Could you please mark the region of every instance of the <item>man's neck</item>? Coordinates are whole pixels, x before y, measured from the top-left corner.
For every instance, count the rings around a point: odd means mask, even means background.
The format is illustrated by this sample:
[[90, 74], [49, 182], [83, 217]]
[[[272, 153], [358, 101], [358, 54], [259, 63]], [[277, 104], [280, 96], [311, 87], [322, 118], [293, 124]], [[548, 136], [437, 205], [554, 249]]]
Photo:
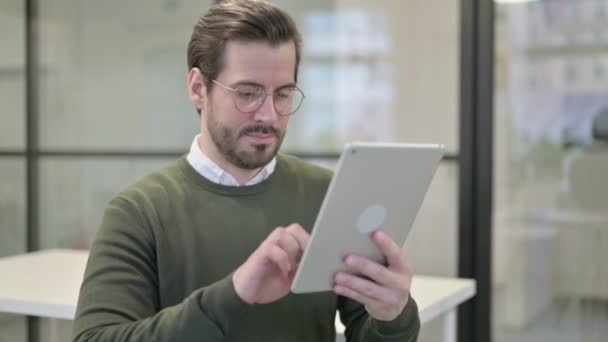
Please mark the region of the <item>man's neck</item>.
[[233, 176], [240, 185], [243, 185], [255, 177], [263, 168], [249, 169], [242, 169], [227, 161], [219, 152], [212, 142], [208, 142], [202, 135], [198, 137], [197, 142], [199, 148], [201, 152], [223, 170]]

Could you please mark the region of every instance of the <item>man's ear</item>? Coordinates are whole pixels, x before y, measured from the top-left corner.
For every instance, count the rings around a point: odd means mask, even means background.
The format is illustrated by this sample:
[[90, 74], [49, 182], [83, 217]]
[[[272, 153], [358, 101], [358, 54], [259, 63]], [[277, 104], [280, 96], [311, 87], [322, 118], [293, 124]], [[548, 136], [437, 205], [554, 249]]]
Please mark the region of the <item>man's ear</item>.
[[199, 115], [201, 111], [205, 106], [207, 99], [207, 92], [205, 80], [203, 75], [199, 68], [194, 67], [189, 71], [188, 76], [188, 87], [189, 95], [194, 106], [199, 113]]

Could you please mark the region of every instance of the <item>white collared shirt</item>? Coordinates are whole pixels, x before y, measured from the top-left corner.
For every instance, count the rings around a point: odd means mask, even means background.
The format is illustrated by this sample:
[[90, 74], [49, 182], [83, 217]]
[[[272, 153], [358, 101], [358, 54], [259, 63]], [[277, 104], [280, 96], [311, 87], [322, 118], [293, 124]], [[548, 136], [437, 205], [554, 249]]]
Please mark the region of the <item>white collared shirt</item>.
[[[199, 133], [194, 139], [187, 157], [189, 164], [200, 174], [212, 182], [222, 185], [231, 186], [241, 186], [236, 179], [236, 178], [224, 170], [202, 153], [198, 144]], [[269, 177], [274, 171], [276, 163], [276, 156], [254, 177], [245, 184], [243, 185], [253, 185], [259, 183]]]

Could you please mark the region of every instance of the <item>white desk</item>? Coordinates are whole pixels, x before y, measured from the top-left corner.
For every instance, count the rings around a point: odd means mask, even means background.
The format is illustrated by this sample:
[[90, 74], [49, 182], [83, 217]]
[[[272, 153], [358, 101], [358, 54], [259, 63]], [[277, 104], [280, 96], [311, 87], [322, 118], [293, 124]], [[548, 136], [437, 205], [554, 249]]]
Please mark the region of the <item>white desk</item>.
[[[0, 283], [0, 312], [69, 320], [74, 319], [80, 286], [82, 281], [88, 255], [87, 251], [63, 250], [47, 250], [10, 257], [0, 258], [0, 273], [3, 279]], [[457, 306], [474, 296], [476, 291], [474, 280], [467, 279], [415, 276], [411, 291], [419, 307], [420, 319], [423, 324], [445, 313], [445, 341], [455, 341], [456, 335], [455, 323], [456, 317], [455, 310]], [[341, 333], [345, 330], [338, 320], [336, 326], [338, 332]]]

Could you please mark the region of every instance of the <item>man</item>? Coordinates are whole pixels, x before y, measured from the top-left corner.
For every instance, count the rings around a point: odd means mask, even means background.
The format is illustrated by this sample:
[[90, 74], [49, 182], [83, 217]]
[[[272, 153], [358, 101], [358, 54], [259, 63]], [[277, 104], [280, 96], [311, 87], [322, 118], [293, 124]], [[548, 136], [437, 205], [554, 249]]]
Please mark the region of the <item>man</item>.
[[265, 1], [221, 1], [206, 12], [195, 26], [188, 48], [188, 89], [193, 104], [201, 116], [200, 134], [195, 138], [188, 155], [128, 188], [110, 202], [92, 248], [80, 294], [73, 341], [335, 341], [334, 315], [338, 309], [346, 328], [346, 338], [351, 341], [416, 341], [420, 325], [415, 301], [409, 295], [412, 272], [400, 249], [387, 234], [378, 231], [372, 237], [386, 257], [388, 267], [353, 255], [346, 258], [344, 263], [366, 277], [336, 273], [334, 291], [296, 295], [289, 292], [298, 263], [309, 238], [309, 232], [331, 178], [331, 172], [278, 152], [290, 117], [300, 105], [303, 95], [296, 85], [300, 55], [300, 37], [292, 19], [282, 10]]

